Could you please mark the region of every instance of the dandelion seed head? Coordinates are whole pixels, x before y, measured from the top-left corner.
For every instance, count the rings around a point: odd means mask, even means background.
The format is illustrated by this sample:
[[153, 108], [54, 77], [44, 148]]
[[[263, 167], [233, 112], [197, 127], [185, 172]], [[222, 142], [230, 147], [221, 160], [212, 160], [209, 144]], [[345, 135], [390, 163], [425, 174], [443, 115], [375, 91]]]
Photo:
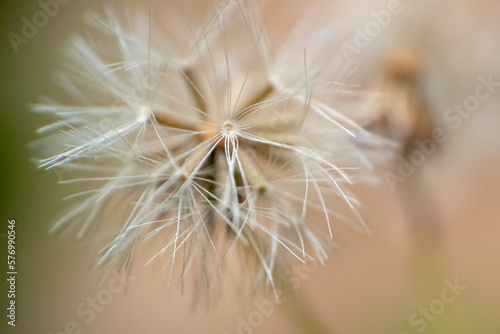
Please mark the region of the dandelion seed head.
[[[158, 15], [136, 10], [122, 15], [107, 6], [105, 19], [98, 15], [88, 15], [92, 27], [98, 31], [85, 39], [76, 37], [67, 52], [68, 66], [58, 80], [75, 102], [70, 106], [51, 102], [35, 106], [36, 111], [53, 114], [57, 121], [43, 129], [54, 153], [40, 162], [42, 168], [63, 168], [74, 171], [64, 183], [88, 183], [90, 188], [69, 196], [77, 200], [74, 208], [54, 225], [54, 231], [70, 224], [79, 226], [79, 237], [94, 236], [111, 224], [117, 228], [100, 254], [99, 262], [117, 266], [127, 263], [137, 245], [143, 243], [154, 249], [150, 261], [162, 261], [169, 272], [169, 280], [178, 272], [178, 282], [182, 282], [187, 271], [200, 272], [201, 286], [207, 287], [215, 277], [222, 277], [224, 265], [234, 254], [252, 257], [258, 265], [256, 279], [276, 292], [276, 283], [291, 258], [302, 261], [314, 258], [323, 261], [325, 257], [324, 240], [333, 235], [333, 225], [340, 221], [356, 226], [365, 226], [357, 201], [349, 189], [355, 171], [371, 168], [370, 149], [382, 150], [384, 142], [366, 132], [345, 114], [332, 106], [331, 97], [319, 88], [332, 83], [319, 64], [309, 65], [305, 51], [300, 57], [281, 62], [285, 53], [273, 56], [270, 50], [260, 6], [255, 1], [224, 1], [198, 30], [187, 23], [183, 37]], [[359, 221], [353, 222], [336, 208], [342, 205], [347, 207]], [[111, 209], [119, 201], [125, 209], [118, 211]]]

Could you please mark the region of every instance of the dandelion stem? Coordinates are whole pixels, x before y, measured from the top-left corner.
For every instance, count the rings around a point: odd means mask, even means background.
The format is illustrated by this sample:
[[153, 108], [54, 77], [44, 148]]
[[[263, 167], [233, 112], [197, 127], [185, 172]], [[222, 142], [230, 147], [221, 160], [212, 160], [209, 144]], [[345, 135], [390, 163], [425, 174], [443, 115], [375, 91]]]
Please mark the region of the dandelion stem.
[[190, 131], [197, 131], [196, 127], [191, 124], [191, 122], [182, 119], [174, 115], [167, 115], [163, 113], [155, 112], [154, 111], [154, 116], [156, 121], [161, 125], [167, 127]]
[[235, 115], [235, 119], [241, 119], [247, 116], [256, 110], [255, 106], [260, 103], [261, 103], [266, 100], [269, 96], [275, 92], [275, 88], [273, 84], [270, 82], [264, 87], [256, 94], [254, 96], [246, 105], [247, 106], [243, 108]]
[[184, 70], [183, 69], [183, 74], [186, 81], [187, 81], [189, 90], [190, 90], [191, 94], [195, 101], [195, 104], [198, 110], [202, 111], [203, 115], [206, 116], [204, 112], [206, 112], [206, 105], [205, 100], [200, 90], [200, 84], [196, 78], [193, 71], [189, 68], [188, 68]]
[[[427, 184], [423, 172], [413, 175], [413, 180], [407, 180], [407, 184], [401, 189], [402, 199], [406, 208], [412, 241], [410, 252], [410, 271], [412, 279], [412, 298], [417, 305], [424, 305], [435, 298], [443, 288], [443, 280], [448, 278], [442, 255], [443, 238], [442, 223], [434, 199], [432, 191]], [[447, 312], [441, 319], [431, 326], [429, 333], [455, 333], [459, 334], [464, 332], [460, 323], [457, 323], [457, 317], [454, 317], [452, 312]]]
[[296, 324], [297, 328], [297, 332], [300, 332], [308, 334], [336, 334], [331, 328], [327, 328], [322, 324], [318, 320], [316, 316], [311, 312], [311, 308], [306, 306], [307, 304], [292, 291], [288, 291], [290, 299], [283, 304], [283, 308], [291, 319]]

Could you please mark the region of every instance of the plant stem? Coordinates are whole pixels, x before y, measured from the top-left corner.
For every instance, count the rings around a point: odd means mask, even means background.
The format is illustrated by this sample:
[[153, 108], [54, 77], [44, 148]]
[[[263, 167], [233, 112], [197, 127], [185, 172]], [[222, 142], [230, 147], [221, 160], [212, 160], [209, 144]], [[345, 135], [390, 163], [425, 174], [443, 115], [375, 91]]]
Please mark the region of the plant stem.
[[306, 306], [303, 298], [299, 298], [298, 294], [297, 294], [292, 291], [288, 291], [286, 301], [282, 304], [283, 308], [296, 326], [297, 332], [301, 332], [305, 334], [335, 334], [331, 329], [327, 329], [317, 318], [310, 308]]

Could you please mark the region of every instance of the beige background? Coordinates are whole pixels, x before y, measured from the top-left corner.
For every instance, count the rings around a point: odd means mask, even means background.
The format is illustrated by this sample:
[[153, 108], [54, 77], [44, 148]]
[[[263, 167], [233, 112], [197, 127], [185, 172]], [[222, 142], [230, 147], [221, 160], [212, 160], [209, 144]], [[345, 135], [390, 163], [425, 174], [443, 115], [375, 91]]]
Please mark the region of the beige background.
[[[438, 297], [445, 280], [457, 279], [468, 287], [424, 333], [495, 333], [500, 331], [500, 205], [500, 175], [497, 170], [500, 165], [500, 89], [454, 131], [440, 117], [446, 109], [473, 93], [479, 75], [493, 75], [500, 80], [500, 8], [496, 1], [401, 1], [405, 8], [358, 57], [367, 61], [354, 77], [366, 89], [376, 79], [382, 60], [390, 51], [402, 47], [417, 50], [426, 64], [424, 84], [437, 126], [446, 130], [450, 137], [401, 188], [399, 192], [391, 192], [383, 182], [380, 186], [361, 186], [356, 189], [371, 216], [371, 234], [364, 235], [339, 225], [336, 229], [336, 239], [341, 246], [334, 250], [325, 267], [316, 268], [301, 281], [296, 296], [302, 307], [331, 333], [351, 334], [417, 332], [408, 322], [409, 315]], [[57, 89], [50, 84], [52, 69], [58, 67], [60, 43], [73, 33], [83, 31], [81, 16], [88, 8], [101, 8], [100, 3], [73, 0], [62, 8], [39, 33], [15, 55], [6, 37], [9, 31], [19, 31], [22, 18], [39, 10], [35, 1], [1, 3], [1, 88], [1, 211], [0, 232], [5, 233], [7, 220], [13, 218], [17, 220], [18, 304], [17, 328], [6, 328], [3, 314], [0, 326], [2, 333], [60, 333], [70, 321], [75, 321], [84, 333], [237, 333], [241, 318], [246, 320], [256, 309], [251, 300], [240, 301], [245, 292], [235, 292], [238, 281], [227, 280], [221, 301], [208, 310], [190, 311], [191, 293], [165, 288], [166, 275], [159, 267], [142, 268], [140, 256], [136, 262], [133, 280], [124, 293], [115, 294], [112, 301], [88, 324], [76, 312], [78, 305], [90, 297], [96, 297], [111, 281], [105, 276], [99, 286], [100, 271], [91, 269], [96, 250], [75, 242], [74, 235], [48, 236], [47, 232], [52, 218], [63, 204], [59, 200], [68, 190], [56, 184], [58, 178], [54, 173], [37, 170], [29, 160], [34, 155], [25, 146], [36, 137], [35, 130], [48, 120], [30, 113], [26, 104], [38, 100], [40, 93], [57, 97]], [[438, 272], [415, 271], [410, 249], [412, 238], [408, 220], [425, 222], [429, 203], [438, 211], [439, 221], [426, 223], [440, 225], [439, 249], [429, 256], [443, 265]], [[335, 1], [331, 15], [339, 21], [347, 39], [354, 28], [371, 20], [370, 11], [385, 8], [386, 1]], [[302, 333], [299, 324], [301, 315], [290, 317], [290, 306], [275, 306], [273, 311], [250, 330], [254, 333]], [[267, 18], [284, 27], [299, 16], [306, 2], [288, 3], [279, 0]], [[418, 281], [437, 282], [420, 298], [411, 297]], [[411, 192], [424, 181], [430, 194], [421, 202]], [[1, 272], [5, 271], [5, 242], [2, 242]], [[2, 310], [6, 299], [2, 285], [0, 304]], [[254, 300], [260, 301], [269, 297], [257, 295]], [[380, 171], [381, 175], [390, 166], [383, 166]]]

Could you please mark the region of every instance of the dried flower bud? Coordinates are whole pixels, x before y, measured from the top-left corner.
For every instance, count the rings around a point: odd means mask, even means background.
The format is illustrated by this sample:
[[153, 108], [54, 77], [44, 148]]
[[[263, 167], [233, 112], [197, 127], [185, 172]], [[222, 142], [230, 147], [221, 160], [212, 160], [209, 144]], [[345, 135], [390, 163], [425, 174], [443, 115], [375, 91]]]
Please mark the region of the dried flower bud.
[[378, 122], [384, 124], [385, 130], [391, 136], [398, 141], [402, 143], [403, 147], [402, 151], [409, 154], [414, 148], [414, 143], [416, 139], [422, 139], [431, 138], [433, 129], [433, 123], [426, 98], [421, 83], [423, 70], [424, 70], [421, 58], [415, 53], [405, 50], [399, 50], [393, 52], [388, 58], [385, 64], [379, 89], [381, 93], [380, 101], [376, 109], [379, 116]]

